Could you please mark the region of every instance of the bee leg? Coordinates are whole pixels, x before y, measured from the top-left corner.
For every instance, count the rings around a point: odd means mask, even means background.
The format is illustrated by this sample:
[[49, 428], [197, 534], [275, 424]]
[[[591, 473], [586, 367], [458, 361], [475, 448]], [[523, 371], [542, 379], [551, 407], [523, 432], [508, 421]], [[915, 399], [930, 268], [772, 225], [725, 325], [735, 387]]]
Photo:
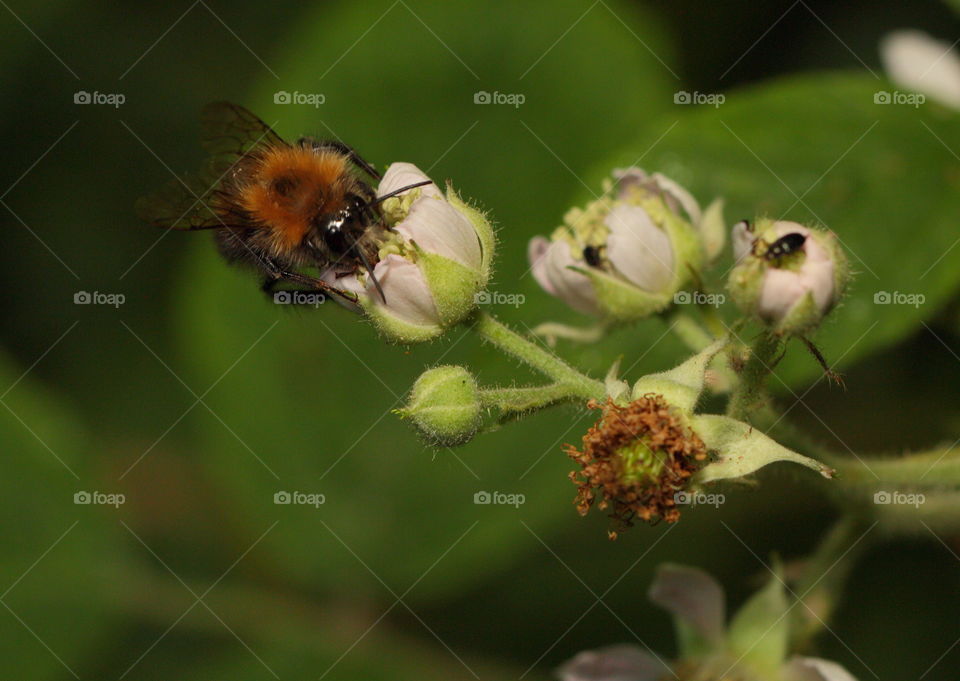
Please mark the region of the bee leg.
[[360, 168], [365, 172], [378, 180], [382, 178], [381, 174], [368, 162], [364, 159], [350, 146], [343, 142], [331, 140], [315, 140], [308, 138], [304, 138], [301, 143], [305, 142], [311, 146], [315, 150], [329, 149], [340, 153], [348, 157], [350, 161]]
[[332, 286], [323, 280], [294, 272], [279, 270], [270, 272], [261, 287], [262, 291], [271, 298], [276, 291], [276, 286], [282, 282], [298, 284], [307, 288], [292, 290], [314, 293], [319, 291], [328, 294], [337, 296], [352, 303], [357, 303], [358, 299], [355, 293], [349, 292], [339, 288]]

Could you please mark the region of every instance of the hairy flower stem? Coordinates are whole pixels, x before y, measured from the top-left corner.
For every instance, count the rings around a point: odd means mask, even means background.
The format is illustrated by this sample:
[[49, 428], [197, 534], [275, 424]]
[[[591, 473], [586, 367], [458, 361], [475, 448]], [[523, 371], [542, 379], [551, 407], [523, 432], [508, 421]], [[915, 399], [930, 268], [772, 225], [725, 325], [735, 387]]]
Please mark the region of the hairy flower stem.
[[541, 386], [533, 386], [494, 388], [481, 389], [480, 394], [481, 403], [486, 407], [493, 408], [499, 411], [501, 420], [505, 420], [519, 415], [548, 407], [564, 401], [579, 400], [582, 396], [571, 385], [560, 383]]
[[692, 316], [685, 312], [678, 311], [678, 307], [674, 306], [663, 315], [664, 320], [675, 335], [694, 352], [699, 352], [707, 347], [716, 339], [695, 320]]
[[874, 486], [885, 484], [897, 484], [914, 488], [925, 487], [935, 487], [943, 489], [947, 487], [960, 488], [960, 452], [945, 448], [938, 448], [929, 451], [914, 453], [895, 458], [872, 458], [864, 461], [832, 455], [829, 462], [841, 473], [846, 484]]
[[582, 374], [547, 349], [518, 334], [486, 312], [478, 312], [472, 322], [472, 328], [482, 339], [492, 344], [504, 352], [518, 359], [552, 379], [570, 392], [570, 396], [584, 399], [602, 399], [606, 392], [604, 383]]
[[764, 385], [767, 377], [771, 371], [778, 355], [783, 347], [783, 340], [773, 334], [763, 333], [754, 343], [751, 349], [750, 356], [740, 374], [740, 383], [730, 398], [727, 409], [727, 415], [735, 419], [751, 422], [750, 417], [754, 411], [760, 408], [765, 401]]
[[818, 634], [829, 627], [829, 622], [841, 599], [848, 579], [859, 558], [870, 544], [869, 535], [872, 526], [861, 518], [851, 515], [840, 518], [824, 536], [806, 564], [803, 575], [796, 585], [795, 594], [801, 602], [799, 607], [794, 608], [795, 626], [791, 628], [792, 649], [803, 653]]

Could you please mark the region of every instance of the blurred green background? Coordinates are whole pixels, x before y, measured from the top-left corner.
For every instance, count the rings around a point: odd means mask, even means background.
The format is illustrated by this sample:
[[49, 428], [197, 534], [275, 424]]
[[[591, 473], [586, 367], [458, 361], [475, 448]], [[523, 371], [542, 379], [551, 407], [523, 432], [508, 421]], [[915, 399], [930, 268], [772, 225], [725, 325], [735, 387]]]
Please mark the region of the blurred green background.
[[[852, 295], [820, 336], [825, 351], [846, 373], [849, 392], [830, 391], [799, 348], [776, 372], [788, 417], [842, 453], [889, 453], [954, 441], [960, 428], [956, 389], [960, 376], [959, 249], [960, 117], [932, 103], [918, 109], [873, 104], [875, 91], [895, 89], [883, 77], [875, 44], [890, 29], [919, 26], [952, 43], [960, 32], [959, 19], [939, 2], [681, 2], [571, 1], [232, 3], [12, 2], [0, 11], [3, 133], [3, 333], [0, 360], [0, 520], [0, 667], [3, 678], [296, 679], [548, 678], [552, 668], [581, 649], [639, 638], [665, 656], [674, 653], [669, 621], [644, 598], [654, 566], [665, 560], [700, 565], [720, 577], [735, 605], [767, 574], [757, 557], [804, 557], [832, 518], [821, 479], [780, 469], [763, 473], [759, 487], [729, 492], [723, 508], [691, 511], [674, 527], [638, 527], [609, 543], [601, 514], [582, 519], [574, 512], [562, 442], [575, 442], [593, 419], [569, 407], [485, 435], [457, 451], [429, 451], [390, 413], [420, 371], [436, 362], [469, 364], [488, 383], [528, 380], [527, 373], [458, 331], [427, 347], [383, 347], [371, 327], [339, 308], [291, 312], [266, 302], [249, 275], [223, 267], [205, 234], [162, 234], [136, 222], [134, 199], [201, 161], [196, 112], [209, 100], [228, 99], [248, 107], [289, 137], [305, 134], [346, 139], [377, 165], [409, 160], [483, 205], [498, 223], [501, 244], [493, 290], [526, 295], [526, 305], [495, 310], [520, 329], [548, 319], [583, 322], [537, 289], [526, 268], [527, 239], [550, 231], [570, 205], [588, 200], [612, 165], [636, 163], [687, 183], [702, 202], [726, 195], [728, 221], [762, 212], [829, 224], [847, 244], [858, 276]], [[955, 679], [960, 542], [949, 534], [934, 538], [918, 523], [916, 540], [879, 541], [855, 569], [850, 591], [817, 653], [840, 661], [860, 679]], [[633, 377], [664, 368], [684, 353], [652, 319], [587, 348], [560, 347], [562, 354], [597, 374], [622, 353]], [[877, 291], [924, 293], [920, 308], [873, 305]], [[520, 508], [474, 505], [480, 490], [522, 493]], [[725, 94], [721, 107], [674, 104], [679, 91]], [[126, 497], [120, 507], [74, 504], [74, 494], [94, 491]], [[280, 491], [324, 494], [321, 507], [274, 504]], [[520, 107], [474, 104], [478, 91], [523, 94]], [[123, 294], [122, 306], [74, 304], [79, 291]], [[321, 106], [275, 104], [279, 91], [323, 94]], [[123, 94], [122, 106], [74, 103], [79, 91]]]

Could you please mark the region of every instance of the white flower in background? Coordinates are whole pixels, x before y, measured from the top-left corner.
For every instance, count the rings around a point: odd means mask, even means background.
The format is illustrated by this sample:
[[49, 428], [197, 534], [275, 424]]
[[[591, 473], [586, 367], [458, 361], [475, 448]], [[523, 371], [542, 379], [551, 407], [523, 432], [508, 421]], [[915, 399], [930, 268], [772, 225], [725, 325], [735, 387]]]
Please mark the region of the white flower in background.
[[732, 241], [737, 265], [730, 274], [729, 287], [733, 298], [744, 312], [754, 315], [771, 326], [776, 333], [801, 334], [817, 326], [822, 318], [833, 308], [844, 292], [849, 276], [847, 260], [834, 234], [828, 231], [809, 228], [794, 222], [763, 219], [752, 225], [744, 220], [733, 227]]
[[704, 213], [690, 193], [673, 181], [660, 174], [649, 175], [639, 168], [617, 169], [606, 185], [604, 195], [583, 208], [572, 208], [564, 217], [564, 223], [548, 238], [536, 237], [530, 242], [528, 254], [534, 276], [543, 289], [578, 311], [605, 319], [627, 321], [647, 316], [668, 306], [675, 292], [690, 279], [691, 270], [698, 270], [721, 250], [723, 242], [722, 205], [717, 201]]
[[[382, 210], [391, 231], [380, 248], [379, 259], [373, 268], [373, 279], [364, 270], [339, 279], [332, 272], [325, 275], [327, 282], [358, 295], [358, 303], [388, 339], [405, 343], [430, 340], [465, 318], [475, 307], [477, 293], [483, 290], [488, 280], [494, 245], [493, 229], [481, 213], [464, 203], [449, 186], [445, 195], [432, 183], [403, 192], [382, 202]], [[415, 166], [408, 163], [394, 163], [387, 170], [378, 188], [378, 196], [384, 196], [409, 185], [430, 180]]]
[[789, 607], [780, 576], [775, 575], [765, 587], [751, 597], [733, 617], [729, 624], [725, 623], [725, 601], [723, 589], [709, 574], [696, 568], [670, 564], [660, 566], [649, 592], [649, 599], [673, 614], [678, 633], [679, 660], [666, 660], [634, 644], [622, 644], [580, 653], [557, 670], [560, 681], [659, 681], [666, 678], [727, 679], [738, 681], [857, 681], [854, 677], [837, 663], [817, 658], [794, 656], [787, 659], [790, 630]]
[[950, 43], [938, 40], [921, 31], [911, 29], [896, 31], [886, 35], [880, 42], [880, 54], [885, 69], [889, 77], [895, 84], [908, 90], [923, 94], [951, 108], [960, 109], [960, 56]]

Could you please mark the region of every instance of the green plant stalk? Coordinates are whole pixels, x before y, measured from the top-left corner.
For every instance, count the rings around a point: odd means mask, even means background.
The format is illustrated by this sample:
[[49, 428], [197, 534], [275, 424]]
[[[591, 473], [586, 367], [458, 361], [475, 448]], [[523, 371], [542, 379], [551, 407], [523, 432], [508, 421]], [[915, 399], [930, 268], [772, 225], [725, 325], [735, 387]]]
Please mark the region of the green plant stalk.
[[705, 325], [714, 338], [720, 338], [729, 331], [718, 312], [718, 310], [715, 306], [707, 305], [702, 305], [700, 308], [703, 316]]
[[727, 415], [735, 419], [751, 422], [750, 415], [764, 404], [766, 400], [764, 388], [767, 377], [771, 371], [777, 355], [783, 347], [783, 339], [769, 333], [763, 333], [755, 342], [751, 348], [751, 353], [740, 375], [740, 383], [734, 391], [728, 404]]
[[841, 599], [850, 575], [859, 558], [870, 544], [869, 533], [870, 525], [862, 518], [852, 515], [845, 515], [827, 532], [807, 562], [803, 575], [796, 585], [795, 594], [802, 603], [792, 612], [796, 622], [791, 629], [792, 649], [801, 652], [805, 651], [816, 636], [829, 626], [829, 622]]
[[549, 377], [569, 391], [571, 396], [586, 399], [602, 399], [606, 393], [605, 383], [589, 377], [581, 373], [545, 348], [521, 336], [486, 312], [479, 312], [473, 319], [472, 328], [481, 338], [495, 346], [507, 354], [516, 358]]
[[960, 451], [944, 448], [938, 448], [933, 450], [904, 455], [898, 458], [872, 458], [862, 463], [854, 458], [831, 454], [829, 464], [838, 470], [847, 484], [875, 486], [886, 484], [899, 484], [913, 488], [926, 487], [960, 487]]
[[699, 352], [711, 344], [716, 339], [692, 317], [688, 313], [680, 311], [676, 305], [663, 315], [664, 320], [669, 326], [671, 331], [694, 352]]
[[497, 409], [500, 413], [501, 418], [507, 418], [545, 408], [562, 402], [580, 399], [581, 395], [568, 384], [556, 383], [542, 386], [507, 387], [503, 388], [488, 388], [480, 390], [480, 399], [484, 407]]

